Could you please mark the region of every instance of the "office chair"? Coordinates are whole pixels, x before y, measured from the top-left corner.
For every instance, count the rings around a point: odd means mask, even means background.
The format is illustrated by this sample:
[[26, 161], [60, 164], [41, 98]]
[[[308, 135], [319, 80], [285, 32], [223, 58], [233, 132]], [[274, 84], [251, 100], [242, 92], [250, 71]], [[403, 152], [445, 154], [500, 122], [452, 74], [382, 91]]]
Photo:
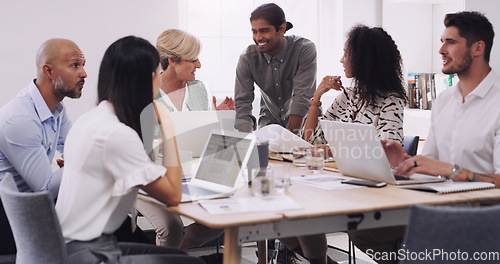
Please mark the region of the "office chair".
[[417, 153], [418, 146], [419, 140], [419, 136], [404, 136], [403, 143], [403, 147], [408, 155], [413, 156], [415, 156]]
[[[53, 202], [48, 192], [39, 192], [33, 193], [19, 192], [12, 176], [8, 173], [0, 183], [0, 196], [2, 200], [6, 214], [12, 229], [17, 249], [16, 264], [22, 264], [41, 263], [62, 264], [67, 263], [67, 251], [65, 241], [62, 235], [61, 228], [55, 210]], [[171, 248], [172, 255], [162, 255], [166, 263], [180, 263], [203, 264], [203, 260], [193, 257], [187, 256], [185, 252], [179, 249]], [[139, 263], [134, 259], [142, 257], [141, 255], [127, 255], [122, 258], [132, 263]], [[122, 250], [130, 248], [135, 243], [119, 243]], [[140, 264], [147, 264], [147, 261], [140, 259]], [[135, 244], [140, 247], [142, 244]]]
[[0, 264], [15, 264], [16, 255], [0, 255]]
[[[406, 232], [403, 250], [410, 252], [435, 252], [436, 249], [440, 254], [440, 258], [430, 259], [416, 259], [400, 261], [400, 263], [457, 263], [457, 255], [463, 258], [468, 254], [468, 261], [462, 261], [465, 263], [498, 263], [498, 259], [491, 258], [491, 262], [484, 260], [472, 260], [475, 252], [497, 252], [500, 247], [500, 225], [497, 223], [500, 218], [500, 206], [495, 206], [479, 208], [465, 208], [437, 206], [413, 205], [410, 211], [410, 220]], [[460, 250], [460, 254], [456, 253]]]
[[19, 192], [12, 176], [8, 173], [0, 183], [0, 194], [7, 217], [11, 226], [17, 249], [16, 263], [48, 263], [61, 264], [67, 262], [67, 256], [66, 247], [55, 211], [53, 202], [48, 192], [28, 193], [23, 193]]

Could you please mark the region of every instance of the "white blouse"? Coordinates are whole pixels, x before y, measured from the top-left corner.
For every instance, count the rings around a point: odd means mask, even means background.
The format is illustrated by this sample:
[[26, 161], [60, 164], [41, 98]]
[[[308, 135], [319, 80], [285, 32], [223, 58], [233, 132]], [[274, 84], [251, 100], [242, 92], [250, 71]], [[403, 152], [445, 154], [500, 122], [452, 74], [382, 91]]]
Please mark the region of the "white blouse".
[[138, 190], [138, 185], [146, 185], [160, 177], [166, 173], [166, 168], [152, 163], [146, 153], [141, 139], [133, 129], [120, 122], [114, 112], [112, 104], [103, 100], [97, 107], [79, 118], [70, 130], [65, 143], [65, 165], [56, 206], [56, 210], [66, 242], [75, 241], [88, 241], [99, 237], [103, 234], [111, 234], [121, 225], [134, 205]]

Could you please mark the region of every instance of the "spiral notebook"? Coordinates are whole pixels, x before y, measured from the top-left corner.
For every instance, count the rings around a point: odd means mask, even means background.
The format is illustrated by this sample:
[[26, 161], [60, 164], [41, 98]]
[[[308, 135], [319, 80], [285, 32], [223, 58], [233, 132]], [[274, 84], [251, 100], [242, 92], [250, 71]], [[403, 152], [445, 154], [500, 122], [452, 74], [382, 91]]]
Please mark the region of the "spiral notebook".
[[422, 191], [431, 192], [442, 194], [460, 192], [487, 189], [495, 188], [495, 185], [493, 183], [483, 182], [461, 182], [445, 181], [447, 182], [436, 183], [432, 183], [413, 185], [401, 187], [402, 188]]

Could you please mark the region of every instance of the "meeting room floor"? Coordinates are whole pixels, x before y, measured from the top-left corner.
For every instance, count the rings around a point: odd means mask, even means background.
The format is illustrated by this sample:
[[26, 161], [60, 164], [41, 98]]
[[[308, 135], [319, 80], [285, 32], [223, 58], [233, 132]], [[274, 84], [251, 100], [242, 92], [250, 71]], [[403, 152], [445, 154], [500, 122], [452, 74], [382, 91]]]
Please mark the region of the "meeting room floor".
[[[327, 236], [329, 247], [327, 254], [334, 260], [341, 264], [349, 263], [347, 251], [348, 247], [348, 239], [346, 233], [339, 232], [337, 233], [328, 234]], [[241, 264], [253, 264], [257, 263], [258, 259], [256, 252], [257, 250], [257, 246], [255, 242], [244, 243], [242, 247], [242, 259]], [[216, 253], [217, 249], [215, 241], [201, 247], [187, 250], [187, 253], [192, 256], [199, 256], [210, 255]], [[138, 221], [138, 225], [154, 242], [154, 232], [148, 221], [143, 217], [139, 217]], [[376, 263], [360, 251], [356, 249], [356, 264], [371, 264]], [[299, 258], [298, 263], [308, 263], [306, 260]], [[183, 218], [184, 222], [189, 222], [191, 220]], [[223, 252], [223, 245], [220, 246], [220, 252]], [[276, 261], [272, 262], [276, 264]]]

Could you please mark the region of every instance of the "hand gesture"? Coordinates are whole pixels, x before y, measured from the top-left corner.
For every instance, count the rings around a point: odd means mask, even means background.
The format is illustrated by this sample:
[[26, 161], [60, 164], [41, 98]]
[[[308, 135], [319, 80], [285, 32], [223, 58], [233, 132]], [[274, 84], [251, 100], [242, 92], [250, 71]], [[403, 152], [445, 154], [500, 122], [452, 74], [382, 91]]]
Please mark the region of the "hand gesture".
[[344, 89], [342, 85], [341, 77], [339, 76], [328, 76], [328, 75], [324, 77], [316, 90], [315, 95], [317, 94], [320, 97], [331, 89], [333, 89], [337, 91]]
[[234, 100], [231, 98], [226, 96], [225, 100], [218, 106], [216, 104], [216, 99], [214, 95], [213, 97], [213, 104], [212, 108], [215, 110], [235, 110], [234, 104]]

